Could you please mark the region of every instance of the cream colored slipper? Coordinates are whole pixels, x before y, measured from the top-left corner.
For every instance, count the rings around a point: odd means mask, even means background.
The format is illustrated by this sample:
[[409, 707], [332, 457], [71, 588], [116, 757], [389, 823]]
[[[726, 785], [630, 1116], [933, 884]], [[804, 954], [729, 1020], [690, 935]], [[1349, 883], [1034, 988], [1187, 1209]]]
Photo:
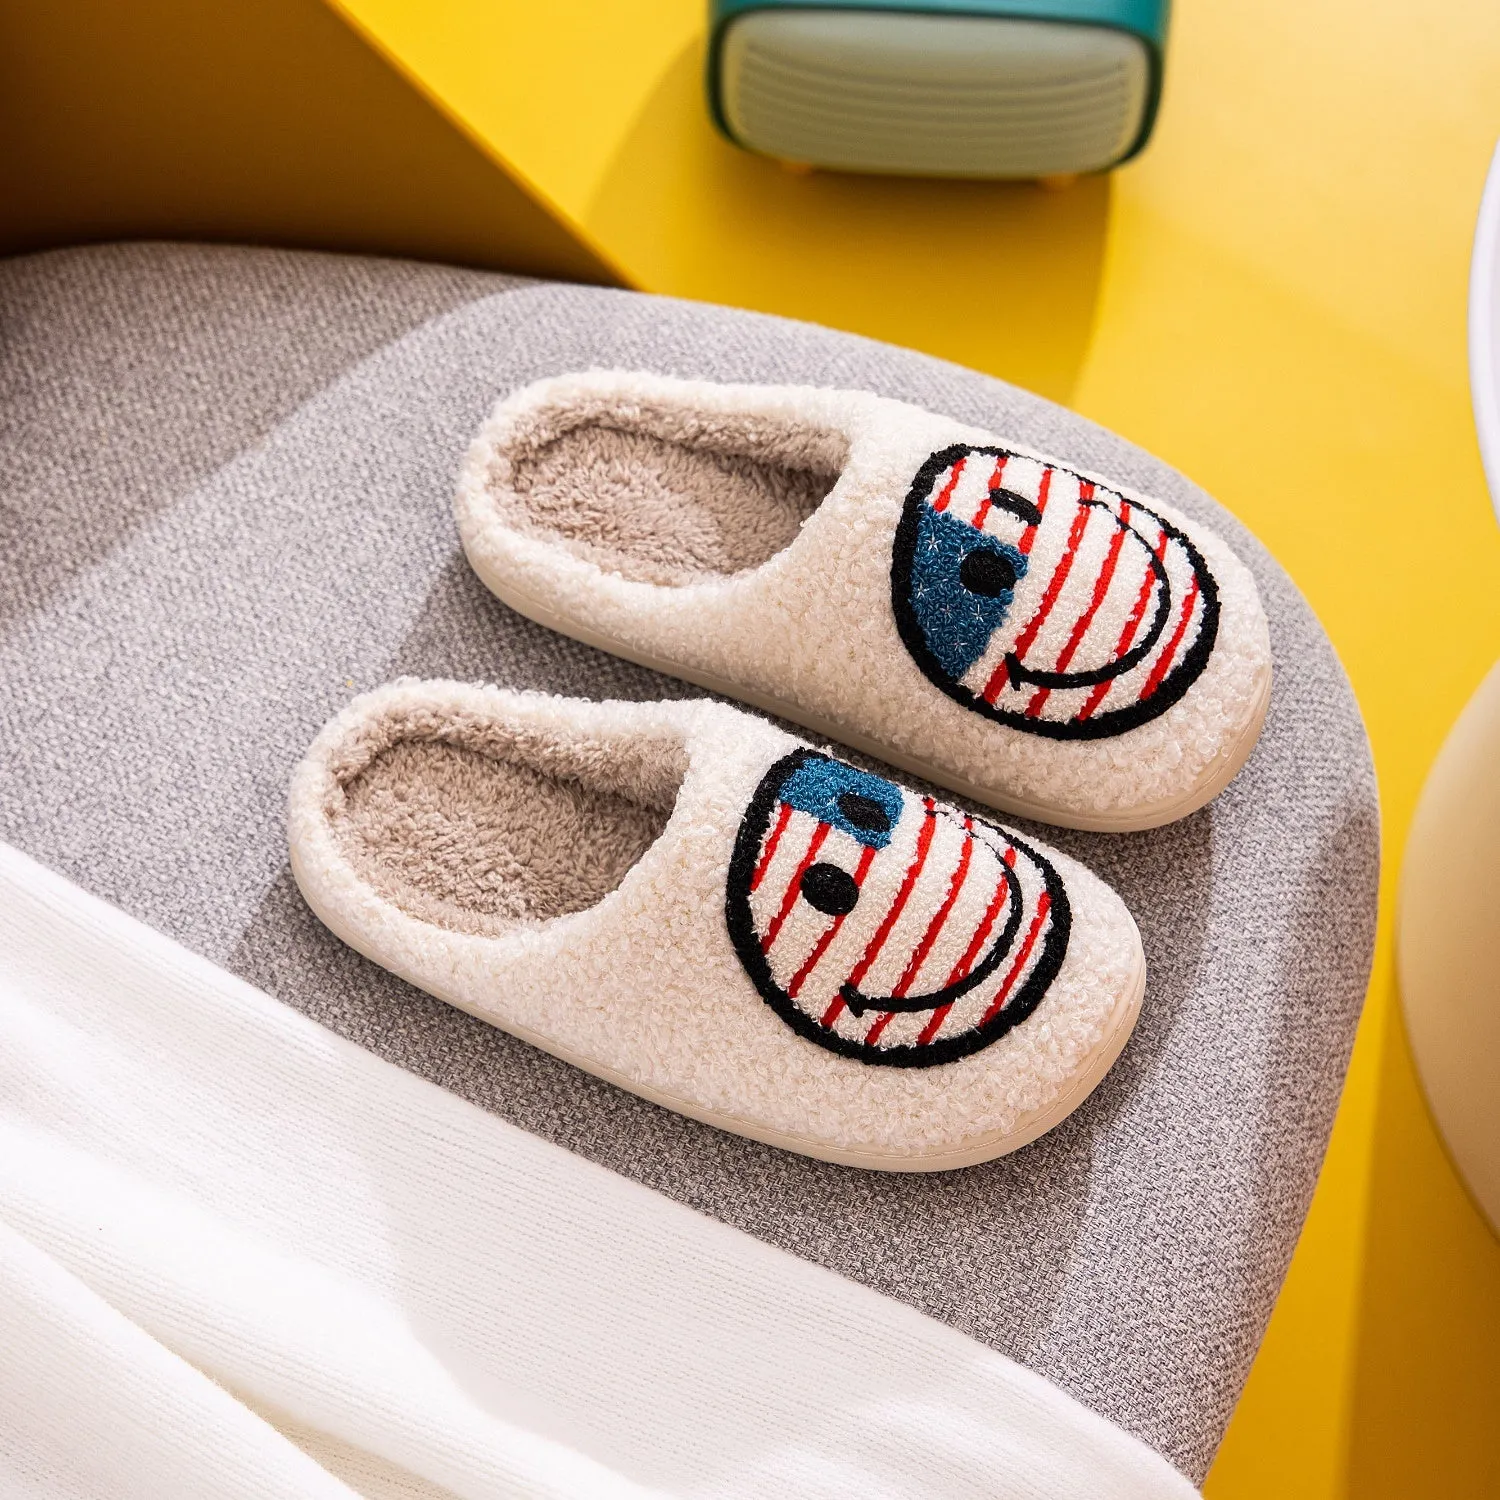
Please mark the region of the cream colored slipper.
[[933, 1170], [981, 1162], [1021, 1146], [1072, 1112], [1104, 1074], [1132, 1031], [1144, 988], [1144, 959], [1134, 921], [1113, 891], [1068, 857], [812, 749], [764, 721], [716, 702], [594, 703], [450, 683], [404, 681], [359, 698], [321, 732], [293, 779], [288, 820], [293, 872], [312, 909], [343, 941], [421, 988], [621, 1087], [723, 1129], [830, 1161], [889, 1170]]
[[1248, 756], [1263, 722], [1270, 690], [1269, 634], [1252, 577], [1224, 543], [1165, 505], [976, 429], [868, 393], [688, 382], [648, 374], [597, 372], [545, 380], [502, 400], [471, 448], [455, 505], [464, 547], [478, 575], [507, 604], [544, 624], [609, 651], [772, 711], [1000, 809], [1064, 825], [1116, 831], [1152, 826], [1190, 813], [1222, 790]]

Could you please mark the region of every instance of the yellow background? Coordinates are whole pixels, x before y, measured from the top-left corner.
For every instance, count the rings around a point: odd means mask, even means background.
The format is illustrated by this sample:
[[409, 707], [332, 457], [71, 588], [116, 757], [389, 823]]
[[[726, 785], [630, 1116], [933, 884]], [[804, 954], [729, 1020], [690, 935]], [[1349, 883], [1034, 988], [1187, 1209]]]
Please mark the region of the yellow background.
[[1469, 413], [1465, 349], [1466, 261], [1484, 174], [1500, 125], [1500, 8], [1491, 0], [1178, 0], [1160, 126], [1147, 154], [1114, 175], [1053, 194], [1032, 186], [794, 176], [725, 145], [707, 126], [700, 84], [705, 0], [332, 0], [57, 1], [0, 0], [0, 127], [25, 148], [0, 165], [0, 247], [149, 232], [381, 250], [546, 270], [808, 318], [960, 360], [1068, 403], [1158, 453], [1206, 486], [1258, 532], [1308, 595], [1347, 666], [1367, 720], [1381, 780], [1386, 874], [1375, 976], [1338, 1125], [1310, 1218], [1257, 1364], [1206, 1490], [1212, 1500], [1500, 1496], [1500, 1249], [1445, 1160], [1411, 1070], [1395, 989], [1390, 916], [1404, 835], [1424, 774], [1447, 728], [1500, 650], [1500, 534], [1488, 505]]

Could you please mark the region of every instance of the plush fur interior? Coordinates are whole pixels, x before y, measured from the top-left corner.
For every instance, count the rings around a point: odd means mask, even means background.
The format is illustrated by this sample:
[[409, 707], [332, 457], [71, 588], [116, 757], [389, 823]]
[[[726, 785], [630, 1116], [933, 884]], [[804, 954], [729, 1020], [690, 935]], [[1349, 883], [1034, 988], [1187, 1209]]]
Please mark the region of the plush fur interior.
[[670, 743], [632, 743], [633, 755], [595, 739], [547, 737], [506, 725], [447, 716], [437, 723], [407, 715], [378, 725], [355, 746], [338, 772], [341, 791], [329, 813], [348, 857], [364, 879], [389, 900], [416, 918], [462, 933], [493, 934], [517, 922], [538, 922], [587, 909], [611, 892], [663, 831], [686, 767], [685, 752]]
[[516, 432], [505, 473], [493, 487], [496, 500], [512, 526], [547, 538], [627, 579], [669, 586], [697, 583], [759, 567], [788, 545], [833, 486], [847, 458], [847, 440], [834, 432], [755, 415], [707, 413], [641, 402], [609, 405], [592, 398], [558, 402], [536, 413]]

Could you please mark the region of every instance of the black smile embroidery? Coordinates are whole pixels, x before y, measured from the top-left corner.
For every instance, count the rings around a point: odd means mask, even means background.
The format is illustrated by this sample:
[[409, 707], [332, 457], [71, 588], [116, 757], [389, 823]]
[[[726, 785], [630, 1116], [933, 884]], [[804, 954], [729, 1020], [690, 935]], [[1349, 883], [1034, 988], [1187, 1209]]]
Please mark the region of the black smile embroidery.
[[[728, 874], [725, 917], [737, 956], [766, 1003], [801, 1036], [836, 1053], [875, 1065], [924, 1067], [952, 1062], [988, 1046], [1026, 1019], [1044, 996], [1065, 957], [1072, 920], [1067, 894], [1056, 868], [1035, 847], [994, 825], [923, 799], [833, 758], [803, 749], [780, 760], [766, 773], [743, 816]], [[872, 971], [900, 976], [881, 993], [868, 987]]]
[[[893, 545], [891, 580], [893, 614], [902, 642], [924, 675], [946, 695], [984, 717], [1028, 733], [1055, 739], [1099, 739], [1121, 734], [1159, 717], [1180, 700], [1204, 670], [1216, 642], [1220, 611], [1217, 582], [1193, 540], [1156, 511], [1063, 469], [998, 448], [956, 445], [933, 454], [920, 468], [909, 491]], [[1111, 589], [1126, 591], [1140, 603], [1102, 650], [1107, 658], [1089, 663], [1073, 659]], [[959, 488], [959, 479], [979, 464], [1000, 472], [1023, 464], [1041, 476], [1035, 500], [1003, 485]], [[1101, 587], [1095, 592], [1074, 590], [1071, 619], [1053, 613], [1087, 535], [1096, 536], [1092, 578]], [[1047, 514], [1065, 516], [1059, 555], [1037, 569], [1032, 549]], [[1013, 647], [996, 660], [991, 643], [1001, 630], [1013, 639]]]

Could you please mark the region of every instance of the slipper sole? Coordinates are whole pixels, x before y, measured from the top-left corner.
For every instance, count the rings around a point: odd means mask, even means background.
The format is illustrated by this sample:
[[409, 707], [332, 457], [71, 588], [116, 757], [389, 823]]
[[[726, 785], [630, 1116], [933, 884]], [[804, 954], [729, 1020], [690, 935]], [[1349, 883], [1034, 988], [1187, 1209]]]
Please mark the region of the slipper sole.
[[305, 877], [296, 847], [291, 848], [291, 873], [312, 912], [336, 937], [374, 963], [441, 1000], [623, 1090], [702, 1123], [785, 1150], [844, 1166], [891, 1172], [935, 1172], [977, 1165], [1020, 1149], [1058, 1124], [1081, 1104], [1109, 1072], [1135, 1028], [1145, 990], [1146, 965], [1137, 929], [1135, 964], [1126, 987], [1112, 1011], [1100, 1043], [1063, 1094], [1042, 1109], [1026, 1114], [1008, 1131], [985, 1136], [953, 1149], [909, 1154], [834, 1148], [798, 1135], [765, 1128], [752, 1121], [711, 1110], [658, 1089], [640, 1085], [613, 1070], [558, 1045], [524, 1027], [505, 1025], [442, 988], [424, 983], [367, 942], [314, 894], [314, 883]]

